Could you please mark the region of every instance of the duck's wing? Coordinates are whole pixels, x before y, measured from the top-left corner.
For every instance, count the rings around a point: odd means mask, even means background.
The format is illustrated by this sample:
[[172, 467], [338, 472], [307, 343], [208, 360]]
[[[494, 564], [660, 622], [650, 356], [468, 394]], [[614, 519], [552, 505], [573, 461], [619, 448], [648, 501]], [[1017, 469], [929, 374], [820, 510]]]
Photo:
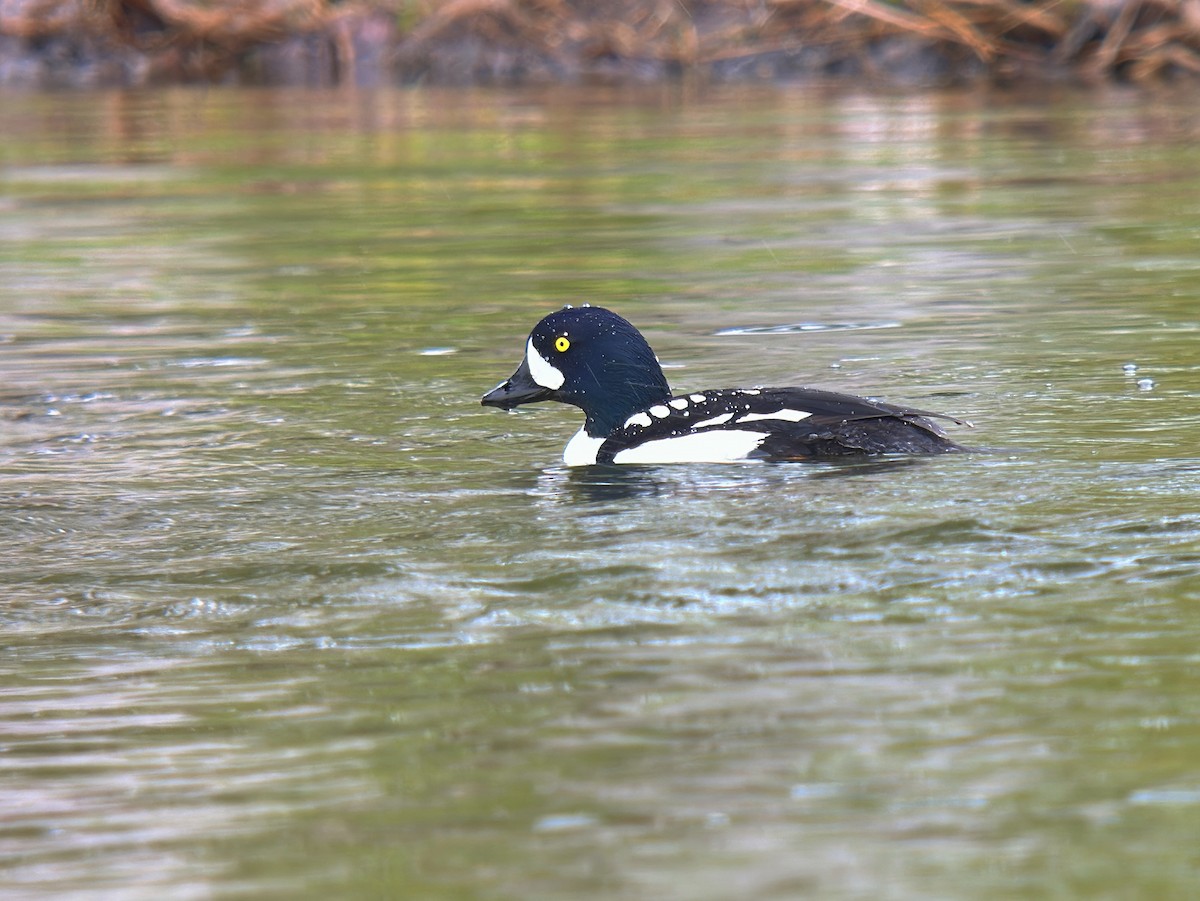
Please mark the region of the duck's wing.
[[607, 438], [598, 453], [598, 462], [715, 462], [749, 458], [782, 460], [885, 453], [941, 453], [960, 450], [929, 417], [936, 417], [967, 424], [953, 417], [818, 389], [787, 387], [712, 390], [679, 396], [634, 414]]
[[794, 424], [775, 428], [759, 447], [756, 454], [773, 459], [790, 459], [861, 454], [930, 454], [965, 450], [950, 439], [934, 419], [941, 419], [970, 427], [970, 422], [948, 415], [825, 390], [796, 387], [763, 390], [764, 401], [783, 410], [800, 410], [811, 414]]
[[[903, 405], [897, 405], [875, 399], [804, 387], [787, 387], [781, 388], [762, 389], [762, 397], [770, 404], [780, 404], [785, 408], [794, 407], [811, 413], [813, 418], [831, 418], [841, 420], [858, 420], [896, 417], [916, 420], [941, 419], [966, 427], [973, 427], [970, 422], [947, 414], [923, 410]], [[933, 423], [924, 423], [925, 427], [941, 435], [941, 429]]]

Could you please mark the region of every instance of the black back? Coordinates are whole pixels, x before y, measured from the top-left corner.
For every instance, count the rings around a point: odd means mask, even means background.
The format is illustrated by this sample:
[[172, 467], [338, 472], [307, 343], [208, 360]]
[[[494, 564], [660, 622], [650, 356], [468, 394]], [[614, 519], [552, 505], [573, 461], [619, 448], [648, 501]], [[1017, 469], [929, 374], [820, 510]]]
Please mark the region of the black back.
[[[930, 454], [964, 450], [948, 438], [930, 418], [943, 418], [964, 424], [952, 417], [839, 393], [803, 387], [713, 390], [682, 396], [657, 407], [667, 415], [657, 416], [648, 411], [627, 421], [609, 436], [599, 451], [598, 462], [611, 462], [620, 451], [649, 441], [660, 440], [698, 432], [733, 429], [763, 433], [765, 437], [752, 457], [774, 460], [797, 460], [822, 457], [891, 453]], [[782, 411], [810, 414], [795, 421], [777, 418], [754, 418], [776, 414]]]

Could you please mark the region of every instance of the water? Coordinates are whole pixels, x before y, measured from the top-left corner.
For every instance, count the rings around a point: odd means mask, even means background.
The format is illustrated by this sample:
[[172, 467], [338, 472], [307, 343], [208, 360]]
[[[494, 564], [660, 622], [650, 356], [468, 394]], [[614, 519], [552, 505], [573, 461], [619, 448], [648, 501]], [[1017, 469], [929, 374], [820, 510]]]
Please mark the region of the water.
[[[1190, 98], [1127, 95], [875, 97], [793, 90], [572, 90], [531, 93], [413, 91], [356, 95], [237, 91], [5, 96], [0, 154], [0, 546], [4, 547], [0, 673], [0, 858], [5, 898], [285, 897], [795, 899], [1192, 898], [1200, 875], [1200, 512], [1197, 508], [1200, 119]], [[513, 369], [531, 323], [566, 301], [610, 304], [645, 330], [678, 390], [749, 383], [822, 385], [946, 411], [977, 423], [953, 435], [989, 454], [840, 465], [708, 466], [569, 472], [557, 460], [579, 417], [548, 407], [510, 416], [478, 407], [478, 397]]]

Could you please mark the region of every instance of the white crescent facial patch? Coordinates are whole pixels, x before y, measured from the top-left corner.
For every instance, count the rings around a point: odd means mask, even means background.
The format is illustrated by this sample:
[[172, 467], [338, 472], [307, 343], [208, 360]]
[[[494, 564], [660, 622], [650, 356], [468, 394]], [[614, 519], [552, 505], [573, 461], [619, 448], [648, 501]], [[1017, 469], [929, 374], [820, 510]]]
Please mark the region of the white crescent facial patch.
[[526, 361], [529, 371], [534, 381], [542, 387], [553, 390], [560, 388], [565, 382], [564, 374], [539, 354], [530, 338], [527, 345]]

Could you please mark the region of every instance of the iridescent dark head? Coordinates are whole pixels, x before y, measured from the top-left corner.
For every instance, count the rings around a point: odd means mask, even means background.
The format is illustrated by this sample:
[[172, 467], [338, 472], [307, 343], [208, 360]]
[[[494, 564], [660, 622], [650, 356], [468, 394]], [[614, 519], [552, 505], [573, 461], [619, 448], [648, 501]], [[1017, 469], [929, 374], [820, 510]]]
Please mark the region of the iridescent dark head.
[[534, 328], [527, 339], [524, 359], [512, 376], [483, 397], [482, 404], [507, 409], [533, 402], [553, 400], [580, 407], [588, 417], [584, 427], [590, 435], [608, 434], [631, 414], [670, 397], [670, 389], [654, 353], [637, 329], [619, 315], [598, 306], [568, 307], [544, 317]]

